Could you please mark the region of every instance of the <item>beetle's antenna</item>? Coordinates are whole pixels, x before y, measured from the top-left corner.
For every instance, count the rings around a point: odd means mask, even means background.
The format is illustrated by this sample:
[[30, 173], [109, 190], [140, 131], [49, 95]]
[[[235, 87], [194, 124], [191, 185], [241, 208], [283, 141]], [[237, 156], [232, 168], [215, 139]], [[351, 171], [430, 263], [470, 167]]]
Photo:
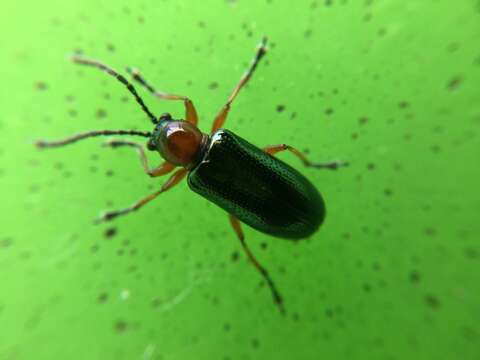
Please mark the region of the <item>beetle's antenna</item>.
[[73, 143], [86, 138], [93, 137], [101, 136], [118, 135], [133, 135], [145, 137], [150, 137], [152, 133], [132, 130], [95, 130], [92, 131], [81, 133], [56, 141], [51, 141], [39, 140], [34, 144], [39, 148], [43, 148], [58, 147]]
[[125, 85], [129, 91], [135, 97], [137, 102], [139, 103], [143, 110], [150, 118], [153, 123], [157, 125], [158, 121], [145, 104], [140, 96], [139, 96], [134, 87], [125, 77], [114, 70], [108, 66], [95, 60], [85, 58], [79, 55], [74, 55], [70, 58], [74, 63], [91, 66], [98, 68], [106, 72], [110, 75], [114, 77], [119, 81]]

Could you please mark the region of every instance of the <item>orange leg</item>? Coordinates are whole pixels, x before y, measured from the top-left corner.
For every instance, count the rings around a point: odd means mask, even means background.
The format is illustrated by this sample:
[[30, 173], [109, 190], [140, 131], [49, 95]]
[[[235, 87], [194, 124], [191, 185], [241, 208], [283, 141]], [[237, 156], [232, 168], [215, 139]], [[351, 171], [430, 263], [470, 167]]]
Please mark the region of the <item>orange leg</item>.
[[96, 224], [105, 221], [109, 221], [119, 216], [124, 215], [137, 210], [155, 198], [162, 193], [170, 189], [179, 183], [185, 176], [188, 172], [188, 170], [183, 168], [176, 171], [163, 185], [161, 189], [141, 199], [135, 203], [128, 207], [123, 209], [111, 211], [104, 213], [101, 217], [96, 220]]
[[269, 275], [267, 271], [258, 261], [248, 247], [245, 241], [245, 238], [242, 230], [240, 221], [237, 218], [230, 214], [229, 217], [230, 222], [237, 236], [241, 243], [242, 247], [250, 261], [260, 273], [267, 283], [271, 291], [273, 299], [275, 303], [279, 308], [282, 314], [285, 314], [285, 310], [283, 306], [283, 300], [273, 281]]
[[325, 168], [335, 170], [342, 166], [348, 166], [348, 162], [337, 161], [333, 161], [325, 163], [312, 163], [303, 153], [296, 149], [288, 145], [284, 144], [280, 144], [276, 145], [271, 145], [262, 149], [272, 156], [279, 152], [287, 150], [291, 152], [301, 160], [305, 166], [309, 167], [320, 168]]
[[195, 108], [192, 101], [188, 97], [184, 96], [170, 94], [159, 91], [152, 87], [141, 75], [138, 69], [126, 68], [127, 72], [132, 76], [132, 78], [142, 85], [151, 93], [155, 96], [161, 99], [166, 100], [180, 100], [184, 101], [186, 112], [186, 120], [196, 126], [198, 122], [198, 116]]
[[266, 45], [267, 39], [265, 36], [262, 40], [255, 56], [250, 66], [242, 77], [239, 82], [236, 86], [225, 104], [217, 115], [212, 126], [211, 134], [213, 133], [222, 127], [228, 115], [231, 105], [231, 104], [243, 86], [248, 82], [255, 70], [258, 64], [261, 59], [266, 53]]
[[144, 150], [142, 145], [138, 143], [131, 141], [120, 140], [116, 139], [111, 140], [107, 141], [102, 145], [109, 146], [114, 148], [122, 146], [128, 146], [136, 148], [138, 152], [142, 165], [144, 169], [145, 173], [151, 177], [156, 177], [165, 175], [171, 172], [175, 167], [174, 165], [168, 162], [163, 163], [157, 167], [152, 169], [149, 168], [148, 161]]

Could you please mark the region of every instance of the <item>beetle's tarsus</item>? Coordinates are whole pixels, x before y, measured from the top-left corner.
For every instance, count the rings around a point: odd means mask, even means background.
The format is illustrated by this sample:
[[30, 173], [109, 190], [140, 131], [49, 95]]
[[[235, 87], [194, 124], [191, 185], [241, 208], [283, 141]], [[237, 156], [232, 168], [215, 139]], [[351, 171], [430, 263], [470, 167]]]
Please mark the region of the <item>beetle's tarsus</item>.
[[323, 163], [319, 163], [317, 164], [313, 163], [309, 163], [305, 164], [309, 167], [318, 168], [323, 168], [332, 170], [336, 170], [341, 167], [345, 167], [349, 166], [349, 163], [348, 162], [340, 161], [331, 161], [333, 162]]
[[94, 224], [100, 224], [104, 222], [107, 222], [119, 215], [116, 213], [108, 212], [106, 212], [102, 214], [98, 218], [94, 220]]
[[268, 38], [267, 36], [263, 36], [263, 37], [259, 46], [260, 50], [263, 54], [261, 55], [264, 55], [268, 50], [267, 46]]
[[274, 303], [276, 304], [282, 314], [282, 315], [286, 315], [286, 312], [283, 303], [283, 299], [280, 293], [276, 287], [272, 279], [269, 275], [266, 269], [262, 268], [262, 270], [260, 271], [262, 275], [266, 281], [270, 289]]
[[43, 140], [38, 140], [35, 142], [35, 146], [40, 149], [48, 147], [48, 142]]
[[273, 297], [275, 303], [279, 309], [282, 315], [284, 316], [286, 315], [286, 311], [283, 303], [283, 299], [280, 294], [276, 291], [272, 293]]

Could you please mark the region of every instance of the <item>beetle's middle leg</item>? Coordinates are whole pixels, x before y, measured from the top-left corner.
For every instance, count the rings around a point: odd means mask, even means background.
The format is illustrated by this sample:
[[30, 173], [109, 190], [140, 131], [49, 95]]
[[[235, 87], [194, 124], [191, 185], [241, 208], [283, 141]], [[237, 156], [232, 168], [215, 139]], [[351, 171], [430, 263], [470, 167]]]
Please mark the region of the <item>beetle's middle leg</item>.
[[305, 166], [310, 167], [319, 168], [323, 168], [335, 170], [343, 166], [348, 166], [348, 162], [339, 161], [339, 160], [322, 163], [314, 163], [309, 160], [304, 153], [286, 144], [280, 144], [276, 145], [271, 145], [263, 148], [263, 150], [272, 156], [279, 152], [287, 150], [292, 153], [302, 161]]
[[230, 222], [237, 236], [241, 243], [242, 247], [250, 261], [260, 273], [267, 283], [271, 291], [273, 299], [275, 303], [279, 308], [283, 315], [285, 314], [285, 310], [283, 306], [283, 300], [273, 281], [269, 275], [267, 271], [258, 261], [248, 247], [245, 241], [243, 230], [242, 232], [240, 221], [234, 216], [230, 214], [229, 217]]
[[267, 49], [266, 48], [267, 39], [265, 36], [259, 46], [255, 56], [251, 64], [244, 75], [242, 77], [239, 82], [235, 87], [227, 101], [220, 111], [217, 115], [212, 126], [211, 134], [213, 133], [222, 127], [227, 117], [232, 103], [239, 92], [242, 88], [249, 80], [253, 74], [258, 64], [261, 59], [266, 53]]
[[141, 199], [127, 208], [111, 211], [104, 213], [101, 217], [96, 220], [96, 224], [105, 221], [109, 221], [119, 216], [127, 214], [131, 212], [139, 209], [149, 202], [155, 199], [159, 195], [164, 192], [170, 189], [179, 183], [185, 176], [188, 172], [188, 169], [181, 168], [174, 173], [163, 185], [159, 190]]
[[143, 77], [140, 73], [138, 69], [126, 68], [127, 72], [131, 75], [133, 79], [143, 86], [151, 93], [155, 96], [160, 99], [167, 100], [181, 100], [184, 102], [186, 114], [186, 120], [196, 126], [198, 122], [198, 116], [194, 105], [192, 101], [188, 97], [179, 95], [170, 94], [157, 90], [148, 83]]
[[149, 166], [147, 157], [146, 157], [143, 145], [132, 141], [115, 139], [111, 139], [103, 143], [104, 146], [109, 146], [115, 148], [125, 146], [136, 148], [142, 165], [145, 173], [151, 177], [156, 177], [165, 175], [169, 173], [174, 170], [175, 166], [172, 164], [166, 161], [159, 165], [158, 167], [150, 169]]

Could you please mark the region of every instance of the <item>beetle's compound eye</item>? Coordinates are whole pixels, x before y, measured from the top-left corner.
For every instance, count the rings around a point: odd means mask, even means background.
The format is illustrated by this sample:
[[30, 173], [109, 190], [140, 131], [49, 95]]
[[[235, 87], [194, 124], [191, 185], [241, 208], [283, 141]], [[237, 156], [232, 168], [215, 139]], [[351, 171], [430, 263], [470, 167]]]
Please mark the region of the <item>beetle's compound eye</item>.
[[157, 150], [157, 148], [151, 137], [147, 142], [147, 146], [148, 150], [153, 151]]
[[159, 120], [162, 121], [170, 121], [172, 118], [170, 113], [164, 113], [160, 116]]

